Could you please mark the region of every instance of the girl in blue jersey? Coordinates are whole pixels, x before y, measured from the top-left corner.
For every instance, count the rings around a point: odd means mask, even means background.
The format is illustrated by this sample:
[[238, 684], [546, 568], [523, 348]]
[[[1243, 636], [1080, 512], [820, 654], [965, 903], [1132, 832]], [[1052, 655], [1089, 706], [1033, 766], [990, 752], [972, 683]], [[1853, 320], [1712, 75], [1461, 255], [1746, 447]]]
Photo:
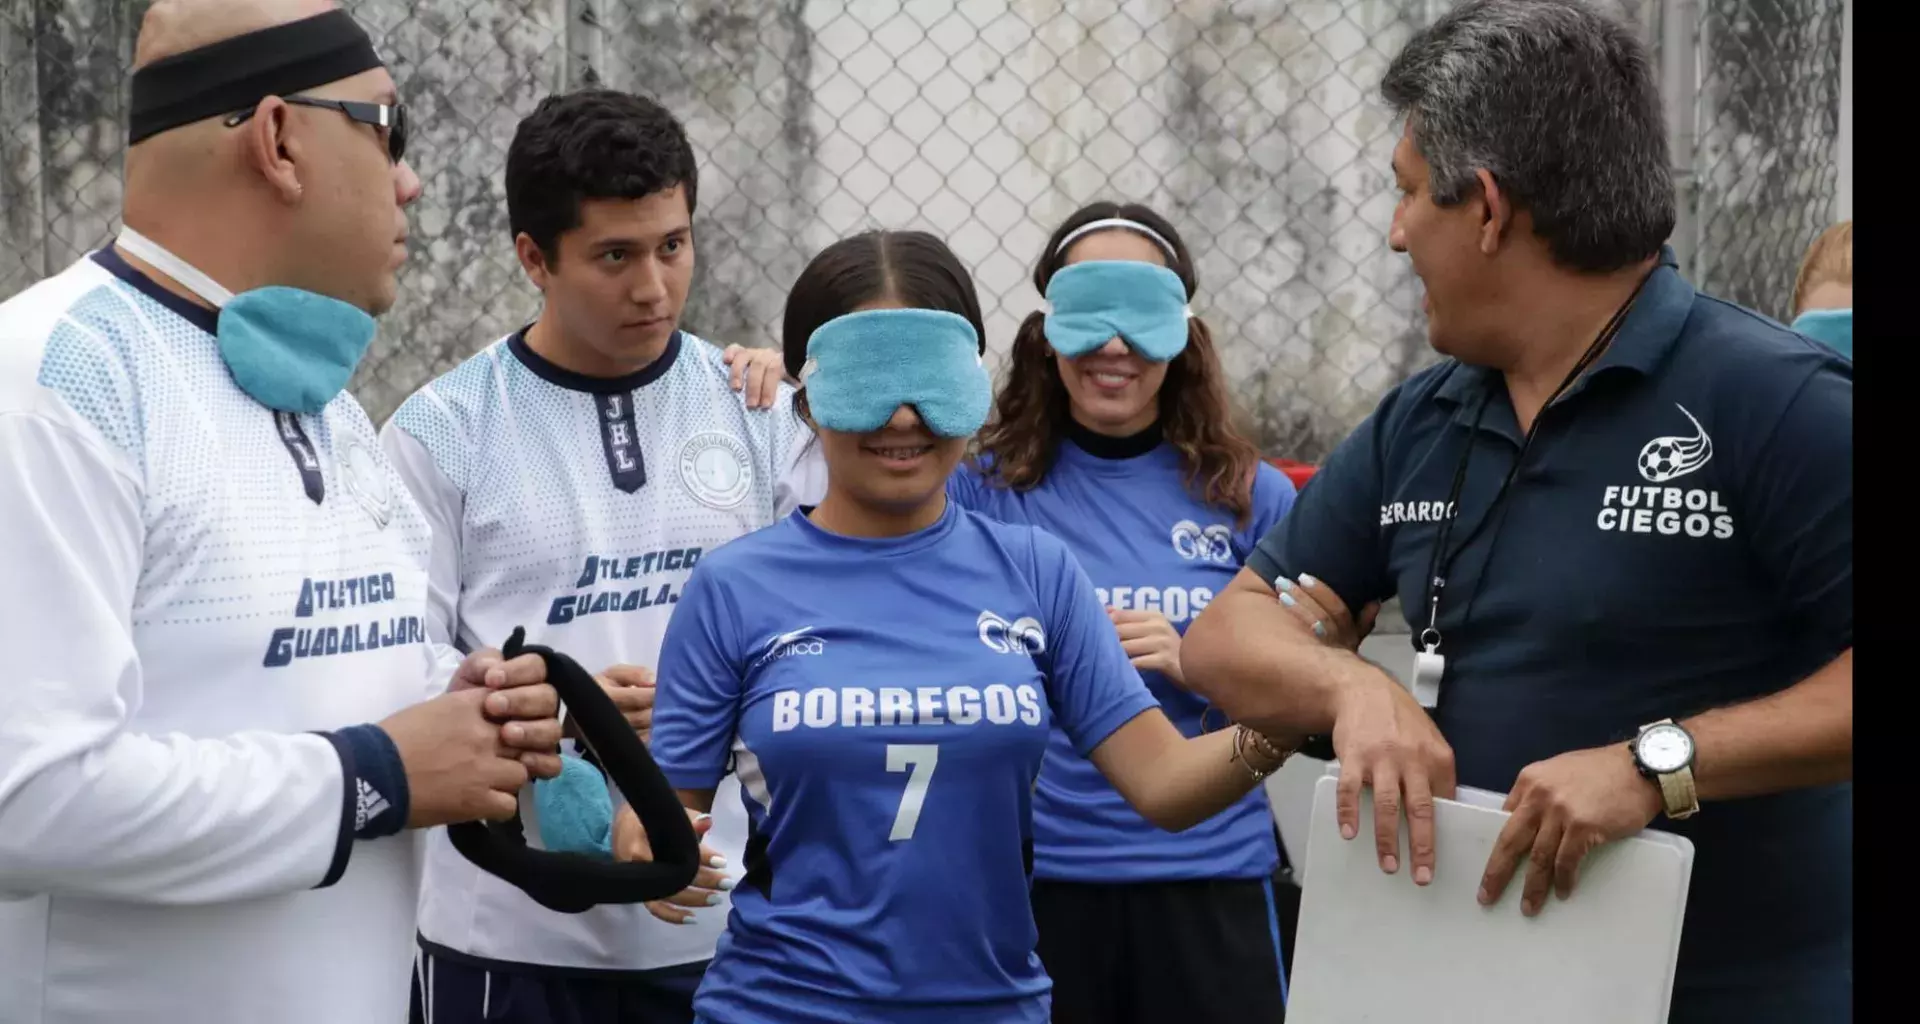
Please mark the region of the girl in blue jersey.
[[[1284, 745], [1238, 728], [1190, 739], [1173, 726], [1132, 665], [1095, 590], [1064, 545], [1045, 531], [973, 515], [948, 499], [946, 483], [990, 406], [979, 309], [970, 278], [945, 245], [922, 233], [869, 233], [834, 244], [807, 266], [790, 295], [783, 331], [787, 370], [802, 380], [801, 410], [816, 425], [829, 479], [823, 502], [702, 557], [663, 640], [652, 741], [655, 757], [691, 808], [704, 811], [729, 764], [739, 772], [753, 825], [727, 929], [694, 1003], [709, 1024], [1046, 1022], [1051, 1002], [1028, 897], [1033, 790], [1052, 729], [1151, 822], [1183, 830], [1233, 806], [1284, 759]], [[623, 812], [617, 856], [645, 855], [628, 812]]]
[[[1191, 258], [1174, 227], [1147, 207], [1103, 202], [1079, 210], [1058, 227], [1042, 252], [1032, 279], [1052, 308], [1029, 315], [1019, 329], [992, 420], [979, 437], [980, 453], [949, 481], [953, 501], [1003, 522], [1036, 525], [1058, 537], [1087, 571], [1129, 655], [1168, 718], [1184, 735], [1199, 736], [1209, 727], [1207, 702], [1184, 689], [1178, 650], [1185, 627], [1236, 574], [1251, 548], [1293, 504], [1294, 488], [1233, 426], [1224, 376], [1207, 327], [1186, 309], [1197, 283]], [[1041, 959], [1055, 982], [1053, 1020], [1062, 1024], [1179, 1020], [1189, 1024], [1282, 1020], [1286, 990], [1272, 886], [1279, 855], [1266, 793], [1256, 790], [1196, 828], [1171, 834], [1141, 815], [1057, 727], [1051, 734], [1034, 801], [1034, 907]]]

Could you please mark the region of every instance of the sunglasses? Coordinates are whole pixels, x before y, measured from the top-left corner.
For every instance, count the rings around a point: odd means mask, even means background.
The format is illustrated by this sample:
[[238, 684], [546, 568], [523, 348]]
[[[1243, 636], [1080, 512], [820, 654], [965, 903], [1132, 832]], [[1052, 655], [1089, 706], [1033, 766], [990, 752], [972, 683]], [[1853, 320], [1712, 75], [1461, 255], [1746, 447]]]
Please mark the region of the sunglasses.
[[[390, 161], [396, 164], [405, 158], [408, 133], [407, 107], [403, 104], [385, 104], [357, 101], [325, 99], [295, 95], [281, 98], [288, 104], [339, 111], [353, 121], [385, 130], [386, 145]], [[227, 117], [225, 123], [226, 127], [234, 127], [250, 119], [257, 108], [250, 108]]]

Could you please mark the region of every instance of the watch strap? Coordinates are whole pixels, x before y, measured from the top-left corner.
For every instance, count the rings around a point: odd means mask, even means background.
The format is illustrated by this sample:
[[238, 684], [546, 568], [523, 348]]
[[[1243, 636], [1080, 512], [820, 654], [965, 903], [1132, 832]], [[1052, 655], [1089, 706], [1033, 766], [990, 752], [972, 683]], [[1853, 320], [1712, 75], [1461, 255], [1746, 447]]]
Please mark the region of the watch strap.
[[[1657, 783], [1661, 791], [1664, 813], [1669, 819], [1680, 820], [1693, 816], [1700, 808], [1691, 763], [1674, 771], [1665, 773], [1651, 772], [1641, 763], [1641, 770]], [[1679, 726], [1671, 717], [1642, 726], [1642, 734], [1651, 729], [1666, 725]], [[1635, 760], [1639, 763], [1636, 744]]]
[[1680, 820], [1693, 816], [1700, 809], [1692, 769], [1688, 766], [1676, 771], [1657, 775], [1663, 799], [1665, 814], [1669, 819]]

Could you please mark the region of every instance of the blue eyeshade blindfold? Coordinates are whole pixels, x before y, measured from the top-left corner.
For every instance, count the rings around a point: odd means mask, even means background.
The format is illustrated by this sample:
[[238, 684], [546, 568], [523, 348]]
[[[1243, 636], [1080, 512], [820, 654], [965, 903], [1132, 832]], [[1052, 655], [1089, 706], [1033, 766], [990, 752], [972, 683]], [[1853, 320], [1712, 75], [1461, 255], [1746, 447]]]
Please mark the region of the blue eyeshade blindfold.
[[980, 355], [980, 337], [967, 319], [951, 312], [920, 309], [885, 309], [852, 313], [830, 320], [814, 331], [807, 344], [808, 361], [800, 376], [813, 418], [823, 428], [846, 433], [864, 433], [880, 429], [900, 406], [912, 406], [933, 433], [945, 437], [970, 437], [984, 424], [991, 402], [991, 382]]
[[1791, 326], [1800, 333], [1822, 342], [1850, 360], [1853, 356], [1852, 341], [1852, 308], [1807, 310], [1797, 317]]
[[1044, 334], [1055, 351], [1072, 359], [1098, 349], [1117, 335], [1143, 357], [1154, 362], [1169, 362], [1183, 351], [1188, 341], [1188, 314], [1186, 289], [1178, 275], [1168, 268], [1140, 261], [1087, 261], [1060, 268], [1049, 281], [1045, 295], [1051, 307], [1044, 321]]

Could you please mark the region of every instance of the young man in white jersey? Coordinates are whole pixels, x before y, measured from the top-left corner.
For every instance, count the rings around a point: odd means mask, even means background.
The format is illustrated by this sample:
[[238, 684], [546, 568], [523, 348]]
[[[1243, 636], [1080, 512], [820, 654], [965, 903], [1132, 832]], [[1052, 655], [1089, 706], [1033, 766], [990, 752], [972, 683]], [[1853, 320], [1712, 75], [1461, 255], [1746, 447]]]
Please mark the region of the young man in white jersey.
[[503, 662], [478, 639], [466, 660], [426, 639], [428, 523], [384, 458], [372, 425], [344, 386], [394, 295], [408, 205], [421, 185], [405, 162], [405, 112], [365, 33], [344, 13], [316, 0], [163, 0], [148, 11], [136, 45], [123, 224], [119, 240], [0, 305], [0, 647], [9, 655], [0, 700], [0, 1023], [87, 1024], [108, 1021], [311, 1024], [396, 1019], [405, 1007], [417, 892], [419, 827], [511, 815], [528, 776], [555, 775], [561, 728], [539, 658]]
[[[724, 353], [678, 327], [694, 269], [695, 158], [679, 122], [653, 101], [615, 91], [589, 90], [547, 99], [518, 128], [507, 159], [506, 190], [517, 256], [545, 299], [540, 317], [411, 395], [383, 430], [383, 443], [434, 525], [429, 633], [459, 647], [524, 623], [531, 641], [564, 651], [611, 683], [631, 720], [644, 725], [650, 712], [653, 663], [681, 586], [704, 553], [774, 521], [825, 487], [809, 431], [796, 415], [773, 350]], [[431, 840], [422, 906], [414, 1020], [533, 1023], [691, 1022], [691, 998], [726, 922], [729, 891], [744, 859], [746, 819], [735, 785], [716, 807], [707, 841], [718, 857], [672, 905], [604, 905], [578, 915], [556, 914], [461, 858], [442, 835]], [[750, 410], [730, 379], [743, 376], [750, 393], [762, 382], [777, 385], [770, 410]]]

